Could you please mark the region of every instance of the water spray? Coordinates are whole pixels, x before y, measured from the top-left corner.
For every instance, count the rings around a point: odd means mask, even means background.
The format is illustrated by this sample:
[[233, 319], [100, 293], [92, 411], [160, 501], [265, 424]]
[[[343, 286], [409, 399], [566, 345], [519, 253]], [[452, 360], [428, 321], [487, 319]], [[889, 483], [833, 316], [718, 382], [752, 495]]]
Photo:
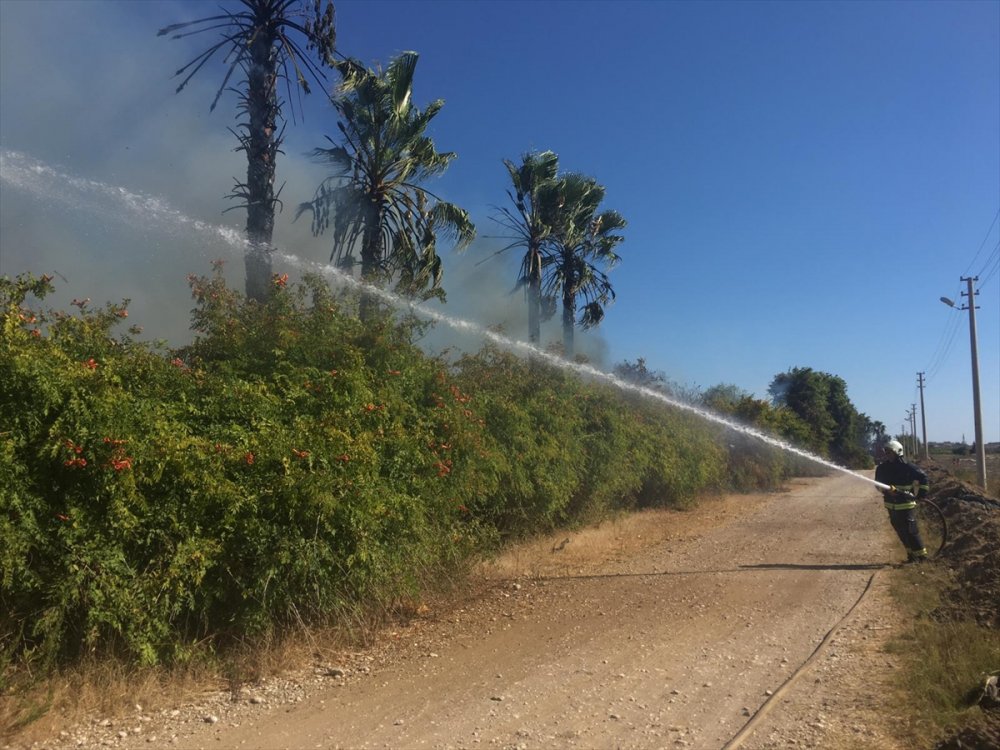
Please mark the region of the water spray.
[[[508, 337], [473, 322], [452, 316], [358, 279], [330, 265], [304, 260], [288, 253], [276, 251], [272, 254], [283, 262], [307, 271], [315, 271], [336, 284], [351, 287], [378, 298], [394, 307], [462, 332], [471, 333], [511, 351], [546, 362], [552, 365], [668, 405], [761, 441], [768, 445], [886, 490], [890, 487], [795, 446], [778, 438], [689, 403], [671, 397], [657, 390], [627, 382], [621, 378], [587, 364], [567, 361], [530, 343]], [[5, 150], [0, 153], [0, 179], [15, 187], [52, 198], [62, 197], [54, 193], [46, 182], [55, 182], [62, 186], [68, 185], [83, 193], [93, 193], [111, 199], [128, 210], [142, 215], [145, 220], [155, 219], [158, 224], [172, 228], [180, 226], [219, 238], [233, 249], [246, 251], [251, 245], [239, 230], [190, 218], [157, 197], [135, 192], [101, 182], [68, 175], [23, 154]]]
[[285, 252], [275, 252], [274, 256], [291, 265], [307, 270], [317, 271], [325, 277], [343, 286], [348, 286], [378, 297], [398, 309], [404, 309], [423, 318], [444, 324], [458, 331], [472, 333], [512, 351], [545, 361], [550, 364], [609, 384], [623, 391], [629, 391], [696, 415], [702, 419], [722, 425], [739, 433], [753, 437], [767, 444], [828, 468], [841, 472], [886, 490], [890, 487], [758, 430], [738, 423], [710, 411], [671, 397], [659, 391], [631, 383], [617, 376], [584, 363], [571, 362], [530, 343], [508, 337], [470, 321], [450, 316], [429, 307], [425, 304], [413, 301], [369, 283], [359, 280], [328, 264], [320, 264], [304, 260]]
[[[243, 247], [247, 242], [240, 229], [209, 223], [188, 217], [159, 197], [90, 179], [70, 175], [19, 152], [4, 149], [0, 154], [0, 180], [14, 187], [42, 198], [59, 200], [76, 208], [81, 208], [100, 213], [106, 213], [106, 209], [94, 200], [83, 200], [75, 204], [65, 188], [70, 188], [84, 198], [94, 196], [112, 201], [119, 209], [123, 208], [147, 221], [153, 216], [159, 225], [170, 230], [180, 227], [215, 236], [233, 247]], [[62, 188], [62, 192], [57, 192], [55, 188]]]

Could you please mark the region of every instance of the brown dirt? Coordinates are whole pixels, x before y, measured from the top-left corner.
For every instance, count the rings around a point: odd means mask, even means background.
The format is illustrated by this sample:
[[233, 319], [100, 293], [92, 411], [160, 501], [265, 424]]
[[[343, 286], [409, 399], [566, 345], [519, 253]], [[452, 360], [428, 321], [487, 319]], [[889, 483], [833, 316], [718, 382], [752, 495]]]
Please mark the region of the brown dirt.
[[[974, 619], [980, 626], [1000, 630], [1000, 505], [995, 496], [985, 496], [979, 488], [956, 479], [938, 463], [932, 463], [927, 467], [932, 489], [931, 498], [942, 508], [948, 520], [949, 541], [942, 552], [941, 561], [952, 570], [954, 584], [946, 591], [943, 602], [934, 614], [939, 618], [947, 620]], [[952, 750], [967, 749], [1000, 750], [1000, 707], [984, 708], [980, 721], [975, 726], [965, 727], [937, 746], [934, 750]], [[992, 668], [1000, 669], [999, 663]]]
[[[787, 492], [709, 499], [692, 512], [648, 511], [573, 533], [555, 535], [513, 548], [478, 572], [472, 588], [446, 602], [428, 602], [417, 608], [411, 621], [386, 631], [371, 648], [351, 653], [318, 648], [322, 660], [231, 694], [226, 689], [165, 699], [164, 710], [92, 717], [35, 746], [63, 750], [74, 747], [166, 748], [683, 748], [761, 750], [800, 748], [903, 750], [891, 680], [899, 660], [884, 647], [902, 623], [888, 591], [901, 552], [873, 487], [848, 476], [793, 481]], [[981, 521], [966, 523], [966, 511], [953, 508], [954, 553], [947, 562], [996, 593], [996, 542], [980, 536]], [[989, 613], [989, 605], [964, 589], [954, 606]]]

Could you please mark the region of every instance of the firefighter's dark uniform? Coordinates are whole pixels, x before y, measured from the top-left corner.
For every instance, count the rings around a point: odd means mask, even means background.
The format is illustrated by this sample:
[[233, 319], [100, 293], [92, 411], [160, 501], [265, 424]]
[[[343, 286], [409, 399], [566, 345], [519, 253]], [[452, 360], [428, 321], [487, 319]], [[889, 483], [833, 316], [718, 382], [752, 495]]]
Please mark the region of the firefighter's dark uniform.
[[925, 473], [917, 467], [894, 456], [887, 461], [878, 465], [875, 474], [875, 481], [890, 486], [892, 490], [883, 492], [885, 504], [893, 527], [907, 551], [908, 561], [920, 560], [927, 557], [927, 552], [920, 535], [916, 517], [916, 499], [911, 495], [904, 495], [903, 492], [912, 492], [914, 484], [918, 485], [917, 497], [924, 497], [929, 491], [928, 479]]

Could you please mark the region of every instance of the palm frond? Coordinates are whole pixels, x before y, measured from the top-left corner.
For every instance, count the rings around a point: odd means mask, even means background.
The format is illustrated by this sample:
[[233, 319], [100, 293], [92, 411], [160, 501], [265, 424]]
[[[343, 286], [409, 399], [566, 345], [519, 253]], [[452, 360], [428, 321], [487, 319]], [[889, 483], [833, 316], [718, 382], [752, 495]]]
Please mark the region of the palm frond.
[[[312, 211], [314, 231], [322, 232], [332, 225], [336, 233], [334, 253], [343, 252], [345, 241], [361, 242], [362, 275], [366, 278], [392, 277], [409, 292], [439, 284], [442, 267], [437, 252], [437, 235], [453, 236], [458, 250], [468, 245], [475, 236], [475, 228], [465, 211], [435, 196], [423, 183], [444, 171], [455, 156], [452, 152], [438, 152], [432, 139], [425, 134], [428, 123], [441, 109], [442, 101], [435, 101], [422, 111], [412, 102], [412, 85], [418, 54], [408, 51], [394, 58], [385, 70], [370, 70], [354, 59], [335, 64], [343, 79], [333, 100], [338, 117], [339, 140], [330, 139], [333, 148], [315, 148], [313, 157], [333, 167], [334, 174], [322, 182], [312, 202], [299, 206], [299, 212]], [[353, 207], [343, 205], [347, 194], [352, 195]]]
[[406, 51], [395, 57], [387, 69], [385, 75], [385, 81], [391, 96], [391, 103], [392, 111], [396, 118], [403, 119], [408, 111], [412, 95], [412, 89], [413, 79], [418, 58], [418, 53], [411, 51]]

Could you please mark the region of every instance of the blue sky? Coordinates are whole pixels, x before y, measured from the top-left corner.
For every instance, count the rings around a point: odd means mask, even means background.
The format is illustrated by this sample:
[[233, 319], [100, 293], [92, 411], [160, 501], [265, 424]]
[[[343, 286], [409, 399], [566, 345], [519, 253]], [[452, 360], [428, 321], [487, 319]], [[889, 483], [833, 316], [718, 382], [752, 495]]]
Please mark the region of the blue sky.
[[[857, 408], [898, 432], [917, 395], [917, 372], [927, 371], [927, 423], [930, 440], [973, 440], [968, 314], [944, 306], [939, 296], [960, 300], [961, 276], [982, 273], [977, 323], [986, 439], [1000, 441], [1000, 275], [998, 265], [1000, 190], [1000, 2], [982, 2], [384, 2], [337, 2], [339, 48], [371, 65], [405, 50], [420, 52], [414, 96], [420, 106], [440, 97], [447, 102], [431, 128], [438, 146], [459, 156], [432, 190], [468, 209], [484, 238], [462, 256], [446, 256], [447, 311], [525, 337], [522, 297], [510, 295], [517, 258], [484, 259], [501, 244], [493, 207], [506, 202], [503, 160], [535, 148], [557, 151], [564, 169], [591, 174], [607, 187], [606, 204], [629, 219], [622, 264], [610, 274], [618, 296], [601, 327], [581, 345], [602, 366], [641, 357], [676, 383], [703, 387], [728, 382], [764, 398], [773, 375], [799, 365], [841, 376]], [[17, 185], [10, 175], [11, 154], [52, 166], [59, 173], [160, 197], [190, 217], [241, 228], [239, 212], [222, 215], [232, 180], [246, 169], [226, 128], [234, 123], [232, 97], [209, 113], [221, 66], [205, 71], [179, 96], [170, 75], [211, 40], [207, 35], [174, 42], [154, 36], [162, 25], [215, 13], [216, 2], [0, 0], [0, 146], [7, 156], [8, 178], [0, 181], [0, 273], [59, 270], [70, 281], [66, 296], [135, 300], [130, 318], [175, 341], [183, 337], [190, 304], [183, 277], [204, 271], [221, 250], [206, 239], [121, 211], [78, 184]], [[336, 130], [330, 107], [316, 94], [305, 101], [304, 120], [289, 126], [278, 178], [289, 206], [308, 199], [323, 173], [305, 154]], [[275, 241], [304, 259], [326, 260], [330, 240], [315, 239], [287, 208], [278, 219]], [[229, 270], [240, 284], [240, 262], [235, 256]], [[559, 339], [558, 319], [542, 335]]]

